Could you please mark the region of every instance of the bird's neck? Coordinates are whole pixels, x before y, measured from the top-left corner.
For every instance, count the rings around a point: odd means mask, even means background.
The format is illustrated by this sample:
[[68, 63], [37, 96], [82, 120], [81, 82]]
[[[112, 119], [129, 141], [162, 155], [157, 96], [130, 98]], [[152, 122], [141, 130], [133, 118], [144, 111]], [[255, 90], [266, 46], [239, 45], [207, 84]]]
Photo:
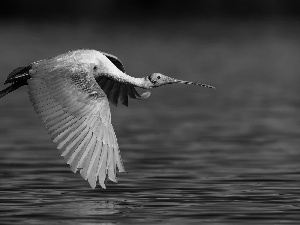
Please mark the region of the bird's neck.
[[134, 78], [136, 77], [127, 76], [130, 77], [130, 82], [128, 82], [128, 83], [140, 88], [147, 89], [152, 88], [152, 84], [147, 77], [139, 78]]
[[142, 88], [144, 89], [148, 89], [152, 87], [152, 84], [147, 77], [139, 78], [132, 77], [124, 73], [120, 74], [105, 74], [105, 76], [106, 76], [113, 80], [117, 81], [121, 83], [130, 84], [136, 87]]

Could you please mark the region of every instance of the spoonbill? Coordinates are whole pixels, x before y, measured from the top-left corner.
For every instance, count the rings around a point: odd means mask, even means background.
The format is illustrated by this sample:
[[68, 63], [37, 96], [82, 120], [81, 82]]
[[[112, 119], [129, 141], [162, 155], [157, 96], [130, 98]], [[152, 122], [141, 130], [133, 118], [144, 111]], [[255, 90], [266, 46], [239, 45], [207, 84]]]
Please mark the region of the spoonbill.
[[120, 173], [125, 171], [120, 154], [116, 136], [111, 123], [111, 116], [109, 102], [117, 106], [119, 100], [123, 105], [128, 106], [128, 98], [139, 99], [150, 97], [150, 92], [146, 92], [141, 95], [136, 91], [135, 87], [147, 89], [175, 83], [192, 84], [210, 88], [215, 88], [209, 85], [179, 80], [157, 73], [141, 78], [135, 78], [126, 74], [122, 62], [114, 55], [94, 50], [83, 49], [68, 52], [55, 57], [34, 62], [25, 67], [18, 67], [10, 73], [4, 84], [12, 83], [9, 87], [0, 92], [0, 98], [24, 85], [28, 85], [30, 99], [35, 110], [63, 157], [74, 173], [79, 170], [82, 177], [89, 182], [90, 186], [95, 189], [97, 180], [103, 189], [107, 178], [113, 182], [117, 182], [116, 174], [117, 167]]

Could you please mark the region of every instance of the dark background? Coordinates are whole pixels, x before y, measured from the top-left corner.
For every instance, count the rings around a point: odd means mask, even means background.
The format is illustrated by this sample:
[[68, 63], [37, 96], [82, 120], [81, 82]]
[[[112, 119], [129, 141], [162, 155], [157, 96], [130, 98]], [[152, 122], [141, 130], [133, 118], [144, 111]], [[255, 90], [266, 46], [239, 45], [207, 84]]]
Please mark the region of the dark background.
[[24, 1], [18, 0], [3, 2], [0, 11], [2, 19], [11, 18], [26, 18], [42, 20], [45, 19], [62, 19], [71, 21], [89, 18], [92, 19], [101, 19], [106, 18], [110, 20], [126, 20], [130, 19], [135, 20], [155, 20], [164, 18], [167, 19], [183, 19], [189, 17], [195, 18], [218, 17], [239, 17], [244, 18], [263, 17], [294, 16], [298, 17], [300, 10], [300, 3], [296, 0], [254, 0], [250, 1], [244, 0], [200, 0], [196, 1], [190, 0], [181, 1], [163, 0], [147, 0], [143, 1], [135, 0], [104, 0], [98, 1], [89, 0], [85, 1], [75, 0], [57, 1], [59, 0], [41, 2], [37, 0]]

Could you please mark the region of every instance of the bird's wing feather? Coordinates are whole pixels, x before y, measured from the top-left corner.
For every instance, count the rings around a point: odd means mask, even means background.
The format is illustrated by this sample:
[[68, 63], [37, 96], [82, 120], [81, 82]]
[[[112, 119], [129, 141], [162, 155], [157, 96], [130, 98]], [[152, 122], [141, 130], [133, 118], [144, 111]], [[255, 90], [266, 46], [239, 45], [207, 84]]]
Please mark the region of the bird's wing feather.
[[106, 94], [109, 101], [116, 106], [117, 106], [118, 102], [119, 99], [123, 105], [128, 106], [128, 97], [136, 99], [140, 99], [141, 95], [136, 91], [133, 85], [128, 84], [124, 84], [117, 81], [114, 81], [104, 76], [101, 76], [96, 79], [98, 84]]
[[125, 68], [122, 62], [115, 56], [111, 54], [103, 52], [100, 53], [104, 54], [116, 67], [124, 73], [125, 73]]
[[[110, 80], [104, 76], [97, 78], [98, 85], [99, 84], [106, 94], [110, 102], [116, 106], [117, 106], [118, 102], [118, 100], [120, 100], [122, 104], [128, 107], [128, 97], [136, 99], [140, 99], [141, 97], [137, 91], [135, 90], [134, 86], [127, 84], [123, 84], [119, 82]], [[111, 54], [103, 52], [100, 52], [103, 54], [120, 70], [124, 73], [125, 73], [125, 68], [122, 62], [115, 56]]]
[[32, 65], [30, 65], [26, 67], [19, 67], [15, 69], [8, 75], [7, 79], [4, 84], [16, 82], [20, 82], [25, 81], [30, 78], [29, 71], [31, 69]]
[[120, 172], [125, 172], [120, 155], [116, 137], [111, 122], [111, 116], [107, 97], [98, 85], [91, 74], [88, 69], [81, 68], [74, 70], [74, 68], [66, 68], [60, 67], [46, 73], [40, 72], [33, 73], [32, 78], [28, 80], [30, 98], [37, 113], [41, 119], [63, 157], [70, 166], [72, 171], [75, 172], [79, 169], [82, 177], [88, 180], [92, 188], [95, 188], [97, 179], [102, 187], [105, 188], [104, 182], [107, 175], [110, 180], [116, 182], [116, 165]]

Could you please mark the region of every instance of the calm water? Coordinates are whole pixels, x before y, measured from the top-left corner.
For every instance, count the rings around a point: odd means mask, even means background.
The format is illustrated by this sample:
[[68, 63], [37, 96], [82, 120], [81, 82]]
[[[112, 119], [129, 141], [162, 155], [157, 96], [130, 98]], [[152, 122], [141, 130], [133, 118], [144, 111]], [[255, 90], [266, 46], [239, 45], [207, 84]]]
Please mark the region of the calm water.
[[[136, 36], [133, 31], [138, 28], [128, 26], [117, 44], [108, 38], [114, 30], [104, 36], [87, 27], [58, 29], [64, 35], [61, 40], [50, 32], [53, 27], [46, 28], [37, 34], [35, 29], [26, 29], [21, 26], [3, 26], [2, 47], [14, 49], [9, 54], [1, 56], [4, 74], [1, 80], [15, 67], [26, 63], [64, 51], [65, 39], [72, 34], [79, 34], [79, 39], [67, 44], [71, 50], [86, 42], [96, 48], [117, 54], [120, 48], [121, 58], [132, 75], [149, 73], [158, 71], [178, 78], [204, 82], [217, 86], [216, 90], [176, 85], [152, 90], [150, 99], [143, 101], [131, 101], [129, 108], [111, 106], [113, 123], [118, 139], [127, 174], [119, 174], [119, 184], [108, 182], [106, 191], [98, 187], [93, 191], [79, 174], [72, 174], [41, 125], [30, 104], [26, 87], [0, 100], [0, 224], [182, 224], [300, 224], [300, 99], [299, 62], [300, 58], [299, 29], [295, 26], [275, 25], [267, 23], [262, 25], [250, 24], [247, 31], [242, 24], [221, 32], [218, 27], [204, 26], [208, 36], [194, 32], [196, 24], [186, 28], [187, 37], [178, 35], [168, 40], [168, 34], [161, 27], [160, 38], [147, 29]], [[21, 31], [28, 46], [19, 48], [15, 36]], [[139, 51], [123, 48], [121, 43], [139, 47]], [[27, 48], [33, 49], [29, 56], [16, 54], [18, 51], [25, 52]], [[47, 47], [40, 49], [36, 44]], [[98, 41], [106, 44], [101, 46]], [[158, 54], [154, 49], [160, 49]]]

